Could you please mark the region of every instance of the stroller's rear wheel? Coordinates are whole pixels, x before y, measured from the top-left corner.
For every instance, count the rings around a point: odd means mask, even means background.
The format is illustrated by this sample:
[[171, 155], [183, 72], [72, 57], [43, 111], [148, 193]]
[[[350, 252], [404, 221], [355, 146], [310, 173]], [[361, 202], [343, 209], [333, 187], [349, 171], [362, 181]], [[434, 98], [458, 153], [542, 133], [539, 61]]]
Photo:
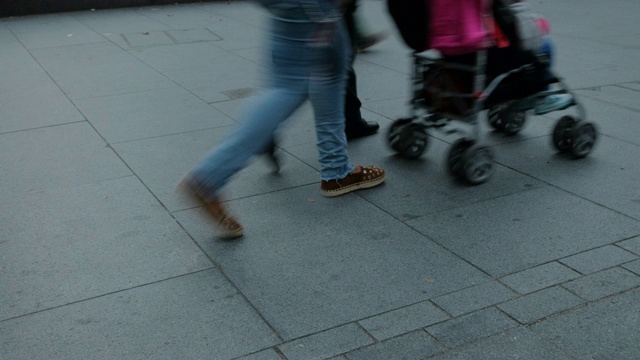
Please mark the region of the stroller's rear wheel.
[[590, 123], [584, 122], [580, 122], [573, 127], [570, 134], [572, 141], [570, 152], [576, 158], [582, 158], [586, 156], [590, 153], [594, 146], [597, 138], [597, 132], [594, 125]]
[[572, 142], [573, 140], [571, 134], [572, 130], [578, 121], [574, 117], [570, 116], [564, 116], [559, 119], [554, 128], [552, 140], [554, 146], [559, 152], [563, 153], [569, 151], [572, 147]]
[[489, 108], [488, 113], [488, 120], [490, 125], [497, 131], [507, 135], [513, 135], [518, 133], [523, 127], [526, 121], [526, 111], [517, 110], [512, 106], [513, 102], [509, 103], [501, 104]]
[[387, 139], [389, 146], [403, 157], [410, 159], [414, 159], [420, 157], [425, 150], [428, 144], [428, 136], [423, 126], [419, 124], [413, 123], [411, 118], [405, 118], [394, 121], [389, 130], [387, 135]]

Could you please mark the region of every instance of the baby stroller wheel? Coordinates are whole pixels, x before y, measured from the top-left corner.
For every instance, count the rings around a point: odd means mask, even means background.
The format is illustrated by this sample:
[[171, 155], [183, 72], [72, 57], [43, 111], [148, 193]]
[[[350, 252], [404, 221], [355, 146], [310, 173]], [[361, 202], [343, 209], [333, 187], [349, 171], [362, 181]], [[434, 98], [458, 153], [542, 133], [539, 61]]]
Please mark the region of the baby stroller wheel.
[[413, 118], [402, 118], [394, 121], [390, 127], [387, 133], [387, 140], [388, 144], [391, 148], [393, 150], [397, 152], [401, 152], [402, 148], [401, 144], [402, 136], [402, 129], [408, 124], [412, 122]]
[[597, 132], [594, 125], [590, 123], [584, 122], [580, 122], [572, 128], [570, 133], [571, 141], [571, 146], [570, 151], [572, 155], [576, 158], [582, 158], [586, 156], [590, 153], [594, 146], [596, 141], [597, 136]]
[[412, 119], [397, 119], [392, 125], [389, 130], [387, 138], [390, 147], [404, 157], [410, 159], [414, 159], [420, 157], [427, 147], [428, 141], [428, 137], [424, 127], [419, 124], [412, 123]]
[[493, 153], [489, 148], [480, 146], [474, 144], [465, 150], [463, 154], [463, 164], [465, 181], [473, 185], [481, 184], [489, 180], [492, 176], [495, 170], [494, 165], [494, 158]]
[[465, 138], [461, 138], [453, 143], [448, 154], [447, 161], [448, 169], [451, 175], [456, 178], [461, 178], [465, 175], [463, 157], [464, 152], [474, 144], [474, 142]]
[[488, 111], [488, 120], [490, 125], [497, 131], [507, 135], [513, 135], [518, 133], [523, 127], [526, 121], [526, 112], [516, 110], [510, 105], [513, 103], [506, 103], [491, 107]]
[[558, 151], [562, 153], [569, 151], [572, 147], [572, 138], [571, 134], [572, 130], [578, 121], [571, 116], [562, 116], [558, 121], [554, 129], [553, 134], [553, 144]]

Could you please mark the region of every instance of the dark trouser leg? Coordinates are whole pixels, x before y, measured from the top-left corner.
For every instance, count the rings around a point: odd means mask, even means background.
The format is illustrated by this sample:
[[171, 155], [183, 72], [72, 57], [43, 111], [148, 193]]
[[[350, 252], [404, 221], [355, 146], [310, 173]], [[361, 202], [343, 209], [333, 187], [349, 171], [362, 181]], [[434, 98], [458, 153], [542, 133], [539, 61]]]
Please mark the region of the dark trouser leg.
[[348, 71], [348, 77], [346, 90], [345, 103], [345, 120], [346, 130], [348, 133], [350, 129], [360, 126], [362, 121], [360, 109], [361, 107], [361, 102], [357, 95], [357, 81], [355, 72], [351, 66]]

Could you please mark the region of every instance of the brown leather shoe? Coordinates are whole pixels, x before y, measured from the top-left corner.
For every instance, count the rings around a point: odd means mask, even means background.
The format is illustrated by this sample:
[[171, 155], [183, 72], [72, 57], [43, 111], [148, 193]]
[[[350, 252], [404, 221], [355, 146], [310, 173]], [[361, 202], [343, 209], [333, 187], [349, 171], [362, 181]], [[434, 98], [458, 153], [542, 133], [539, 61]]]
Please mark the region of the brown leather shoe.
[[321, 181], [321, 191], [324, 196], [331, 197], [342, 195], [359, 189], [369, 188], [377, 186], [381, 184], [385, 181], [385, 171], [379, 168], [372, 166], [357, 166], [355, 170], [342, 179], [326, 181]]
[[215, 223], [220, 231], [220, 235], [222, 238], [233, 239], [243, 236], [243, 227], [235, 218], [229, 215], [222, 202], [218, 197], [213, 200], [206, 200], [199, 188], [196, 181], [187, 176], [179, 183], [177, 189], [180, 190], [201, 205], [206, 211], [209, 216]]

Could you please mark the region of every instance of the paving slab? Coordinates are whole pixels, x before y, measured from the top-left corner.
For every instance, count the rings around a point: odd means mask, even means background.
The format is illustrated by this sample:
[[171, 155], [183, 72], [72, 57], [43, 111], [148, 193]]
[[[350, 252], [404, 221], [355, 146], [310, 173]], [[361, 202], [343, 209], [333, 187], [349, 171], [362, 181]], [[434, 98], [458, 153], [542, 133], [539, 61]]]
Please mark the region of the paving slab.
[[615, 86], [605, 86], [592, 88], [579, 91], [578, 93], [593, 98], [598, 99], [605, 102], [621, 106], [625, 108], [631, 109], [636, 111], [640, 111], [640, 102], [637, 100], [640, 95], [639, 90], [631, 90], [623, 86], [613, 85]]
[[500, 278], [500, 281], [511, 288], [522, 294], [526, 294], [549, 287], [574, 279], [580, 276], [581, 274], [557, 262], [552, 262], [531, 268]]
[[51, 14], [22, 18], [21, 21], [13, 21], [8, 23], [8, 26], [25, 48], [30, 50], [35, 49], [58, 47], [94, 43], [106, 42], [107, 40], [102, 36], [75, 19], [72, 15], [61, 13], [51, 15]]
[[378, 340], [383, 340], [444, 321], [451, 317], [430, 302], [422, 302], [417, 304], [411, 305], [369, 318], [359, 321], [360, 325]]
[[622, 268], [617, 267], [609, 269], [580, 278], [563, 285], [567, 289], [581, 297], [587, 300], [592, 301], [627, 290], [640, 286], [640, 277]]
[[633, 235], [640, 230], [638, 222], [618, 213], [552, 187], [542, 187], [441, 212], [407, 221], [414, 228], [489, 274], [493, 276], [504, 276], [603, 245], [615, 242]]
[[[328, 199], [320, 196], [317, 184], [231, 201], [230, 205], [245, 224], [245, 239], [238, 242], [217, 241], [211, 225], [201, 219], [197, 211], [178, 212], [173, 214], [206, 252], [224, 268], [225, 272], [284, 339], [292, 339], [334, 327], [340, 324], [367, 318], [485, 281], [487, 276], [387, 214], [376, 211], [377, 207], [353, 194], [337, 199]], [[344, 219], [348, 219], [352, 226], [344, 227]]]
[[1, 251], [3, 274], [3, 300], [0, 307], [0, 320], [40, 311], [203, 269], [213, 266], [184, 231], [148, 192], [136, 178], [130, 176], [117, 179], [59, 189], [44, 190], [11, 197], [5, 196], [0, 212], [3, 221]]
[[613, 245], [605, 246], [604, 247], [591, 250], [565, 258], [560, 260], [560, 262], [584, 274], [592, 273], [625, 263], [630, 262], [638, 258], [637, 256]]
[[542, 339], [534, 333], [521, 326], [493, 336], [434, 357], [431, 359], [438, 360], [508, 360], [521, 358], [522, 359], [539, 359], [568, 360], [573, 358], [561, 349]]
[[513, 320], [496, 308], [494, 307], [485, 309], [459, 317], [450, 320], [446, 322], [428, 327], [426, 330], [439, 341], [449, 348], [453, 348], [491, 336], [505, 331], [517, 327], [518, 323]]
[[640, 351], [640, 344], [637, 340], [637, 329], [640, 319], [637, 310], [640, 305], [640, 290], [636, 289], [619, 296], [595, 303], [571, 312], [541, 322], [532, 326], [531, 330], [540, 335], [575, 358], [626, 359], [635, 359]]
[[0, 75], [3, 79], [2, 86], [0, 89], [0, 93], [15, 90], [26, 90], [54, 85], [51, 79], [38, 63], [31, 55], [7, 29], [7, 37], [9, 42], [2, 44], [3, 51], [0, 54], [0, 61], [3, 65], [0, 69]]
[[523, 324], [531, 323], [541, 319], [584, 304], [584, 300], [561, 287], [557, 286], [555, 287], [547, 288], [507, 302], [497, 306], [518, 321]]
[[40, 87], [34, 87], [26, 89], [7, 91], [0, 99], [0, 106], [3, 110], [3, 115], [0, 121], [0, 133], [32, 129], [36, 128], [82, 121], [85, 121], [84, 117], [62, 92], [53, 84], [48, 84]]
[[286, 358], [292, 360], [323, 359], [331, 357], [335, 355], [368, 345], [374, 341], [356, 324], [351, 323], [290, 342], [279, 346], [279, 348]]
[[157, 359], [196, 358], [229, 359], [255, 352], [278, 343], [278, 339], [255, 311], [218, 270], [208, 270], [115, 293], [43, 312], [21, 317], [0, 323], [0, 333], [3, 345], [0, 349], [0, 356], [4, 359], [76, 359], [149, 358]]
[[[637, 176], [640, 172], [640, 165], [634, 159], [640, 156], [640, 146], [605, 136], [601, 136], [593, 152], [589, 157], [576, 161], [567, 156], [562, 156], [554, 153], [551, 149], [551, 141], [548, 137], [522, 141], [516, 144], [506, 144], [498, 146], [498, 150], [501, 154], [499, 162], [504, 165], [527, 174], [531, 174], [537, 179], [548, 183], [559, 188], [636, 219], [640, 219], [640, 184], [637, 180]], [[528, 153], [527, 157], [520, 155], [520, 151]]]
[[76, 123], [42, 128], [0, 135], [0, 172], [5, 173], [11, 172], [11, 176], [5, 176], [0, 184], [0, 193], [4, 196], [10, 196], [24, 193], [88, 183], [132, 175], [131, 171], [127, 168], [87, 122]]
[[411, 360], [421, 360], [439, 353], [443, 352], [443, 349], [430, 337], [423, 331], [417, 331], [391, 339], [350, 352], [346, 354], [349, 360], [392, 360], [396, 359]]
[[624, 240], [616, 244], [619, 246], [637, 255], [640, 255], [640, 236], [629, 239], [625, 240]]
[[75, 101], [83, 115], [110, 144], [207, 129], [235, 124], [233, 120], [182, 88], [178, 87], [171, 88], [85, 99]]
[[164, 75], [150, 68], [112, 43], [103, 42], [57, 48], [50, 48], [33, 50], [32, 54], [41, 65], [66, 94], [73, 100], [164, 88], [174, 87], [175, 83], [170, 80]]
[[505, 287], [498, 282], [487, 282], [465, 289], [461, 290], [435, 298], [432, 301], [441, 308], [453, 316], [458, 316], [485, 308], [511, 299], [517, 296], [514, 292]]

